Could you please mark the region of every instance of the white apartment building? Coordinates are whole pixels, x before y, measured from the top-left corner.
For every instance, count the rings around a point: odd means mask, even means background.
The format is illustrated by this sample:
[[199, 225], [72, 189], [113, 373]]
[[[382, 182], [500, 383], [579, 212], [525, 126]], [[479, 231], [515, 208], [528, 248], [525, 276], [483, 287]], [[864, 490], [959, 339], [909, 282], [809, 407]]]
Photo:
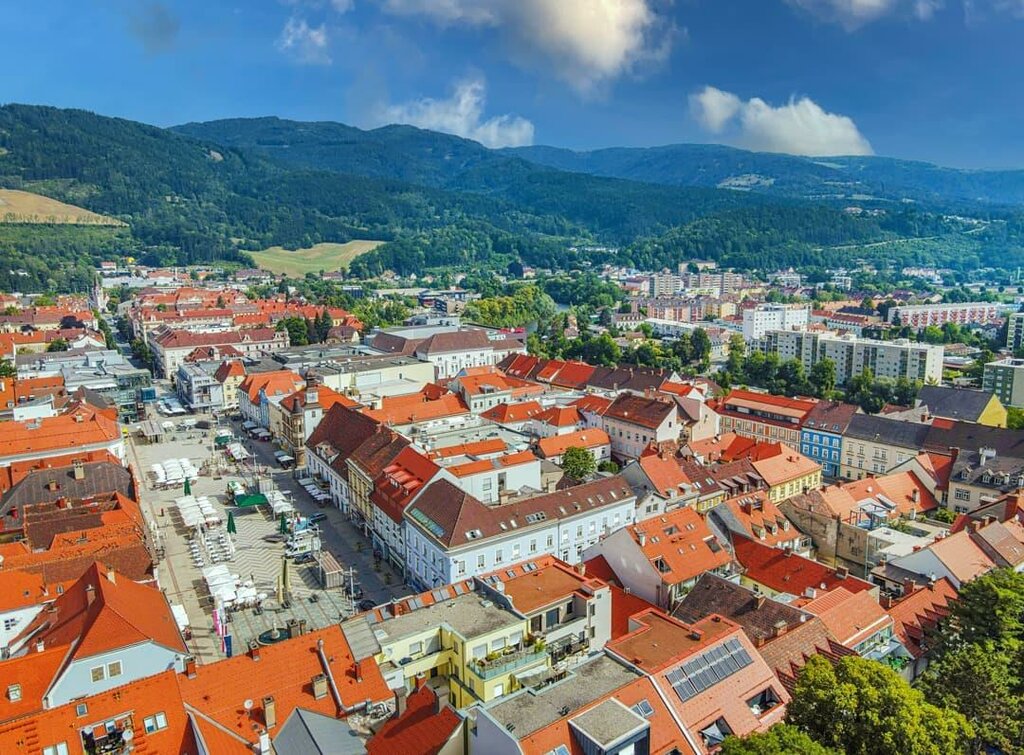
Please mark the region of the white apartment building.
[[1003, 311], [1007, 309], [1007, 305], [990, 302], [966, 302], [961, 303], [926, 304], [916, 305], [903, 305], [890, 308], [887, 317], [888, 322], [919, 329], [934, 325], [939, 327], [948, 322], [960, 324], [981, 324], [990, 323], [998, 319]]
[[650, 281], [650, 292], [652, 297], [672, 296], [679, 292], [683, 286], [682, 279], [679, 275], [666, 272], [652, 274]]
[[635, 495], [622, 476], [613, 476], [559, 491], [517, 500], [509, 504], [488, 507], [447, 480], [439, 479], [426, 488], [404, 512], [405, 546], [405, 563], [410, 582], [427, 589], [481, 575], [524, 559], [550, 553], [571, 564], [580, 563], [584, 551], [610, 533], [633, 522], [635, 514]]
[[745, 340], [749, 343], [761, 338], [767, 332], [771, 330], [806, 330], [809, 322], [810, 312], [809, 306], [787, 304], [765, 303], [743, 311], [743, 322], [742, 333]]
[[870, 369], [875, 376], [896, 379], [903, 378], [939, 384], [942, 378], [943, 346], [912, 342], [908, 340], [883, 341], [859, 338], [851, 334], [837, 334], [770, 330], [757, 343], [757, 347], [766, 354], [775, 353], [783, 361], [794, 359], [801, 361], [807, 370], [820, 361], [827, 358], [835, 362], [837, 383], [841, 384], [853, 376]]

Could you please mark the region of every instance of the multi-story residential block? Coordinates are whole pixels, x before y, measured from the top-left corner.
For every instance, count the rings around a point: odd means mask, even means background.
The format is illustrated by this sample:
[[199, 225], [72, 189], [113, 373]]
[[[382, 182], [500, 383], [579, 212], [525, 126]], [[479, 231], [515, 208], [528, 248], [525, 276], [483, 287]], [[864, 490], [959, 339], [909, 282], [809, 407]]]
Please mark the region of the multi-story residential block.
[[603, 426], [611, 441], [612, 455], [622, 460], [638, 458], [649, 445], [678, 440], [683, 429], [678, 406], [673, 399], [649, 393], [643, 396], [621, 392], [603, 413]]
[[410, 445], [410, 441], [405, 437], [385, 426], [378, 424], [375, 432], [358, 445], [346, 458], [349, 499], [348, 513], [354, 525], [361, 530], [363, 535], [369, 537], [375, 517], [371, 497], [374, 491], [375, 481], [385, 468], [392, 464], [401, 451]]
[[252, 355], [269, 354], [289, 347], [287, 330], [278, 331], [268, 328], [256, 328], [241, 330], [228, 330], [210, 333], [195, 333], [190, 331], [162, 328], [153, 332], [149, 345], [153, 353], [156, 368], [160, 375], [167, 377], [174, 375], [177, 369], [195, 349], [202, 347], [221, 347], [230, 346], [242, 355]]
[[854, 376], [870, 370], [875, 376], [933, 383], [941, 383], [942, 375], [943, 349], [941, 345], [922, 344], [903, 339], [892, 341], [881, 341], [859, 338], [851, 334], [837, 335], [825, 333], [770, 330], [757, 342], [756, 347], [767, 354], [777, 354], [782, 361], [797, 359], [808, 370], [825, 358], [835, 363], [837, 383], [842, 384]]
[[[278, 404], [287, 397], [304, 387], [305, 382], [298, 374], [288, 370], [277, 370], [266, 372], [254, 373], [246, 376], [239, 385], [237, 392], [240, 412], [245, 419], [267, 429], [271, 427], [270, 403]], [[283, 437], [283, 428], [279, 427], [278, 434]]]
[[379, 355], [368, 356], [367, 355], [333, 356], [328, 363], [316, 365], [316, 371], [324, 385], [340, 393], [355, 399], [368, 406], [377, 406], [383, 397], [417, 393], [435, 380], [435, 368], [432, 363], [421, 361], [413, 356]]
[[1020, 408], [1024, 406], [1024, 359], [1011, 357], [989, 363], [984, 366], [983, 381], [983, 390], [996, 396], [1004, 406]]
[[221, 411], [224, 407], [224, 388], [222, 383], [216, 379], [215, 375], [198, 364], [185, 362], [179, 366], [175, 377], [176, 390], [179, 400], [192, 411], [199, 413]]
[[928, 425], [902, 421], [874, 415], [856, 414], [851, 417], [844, 434], [841, 452], [840, 476], [849, 479], [859, 479], [869, 474], [877, 475], [886, 474], [899, 465], [916, 456], [923, 447], [931, 429]]
[[450, 390], [462, 396], [464, 402], [475, 415], [503, 404], [522, 401], [543, 393], [544, 389], [537, 384], [504, 375], [492, 367], [471, 369], [453, 379], [449, 385]]
[[992, 302], [970, 302], [966, 303], [954, 303], [907, 305], [899, 305], [888, 309], [887, 322], [907, 327], [922, 329], [929, 326], [941, 326], [948, 322], [961, 325], [972, 324], [986, 324], [996, 322], [1006, 309], [1006, 305]]
[[435, 479], [445, 478], [453, 481], [437, 464], [411, 444], [403, 448], [374, 481], [374, 488], [370, 496], [372, 508], [372, 537], [374, 550], [404, 573], [406, 555], [403, 512]]
[[95, 460], [88, 458], [94, 454], [108, 453], [123, 463], [126, 457], [124, 439], [113, 409], [108, 414], [86, 403], [78, 402], [66, 414], [25, 421], [12, 421], [0, 423], [0, 467], [26, 466], [35, 461], [68, 456], [68, 464], [72, 458]]
[[1007, 336], [1006, 345], [1011, 351], [1016, 352], [1024, 347], [1024, 312], [1016, 312], [1008, 315], [1007, 322]]
[[806, 417], [801, 430], [800, 449], [802, 454], [821, 464], [823, 477], [832, 478], [839, 476], [841, 464], [842, 439], [852, 417], [860, 411], [856, 405], [827, 401], [817, 402]]
[[709, 402], [711, 407], [720, 417], [720, 430], [722, 434], [733, 433], [758, 441], [781, 442], [798, 451], [801, 446], [801, 435], [803, 424], [815, 405], [815, 401], [795, 399], [737, 389], [732, 391], [725, 397]]
[[223, 409], [230, 411], [239, 409], [238, 389], [247, 374], [244, 365], [240, 360], [232, 359], [223, 361], [215, 372], [214, 377], [222, 385], [223, 403]]
[[632, 522], [635, 515], [635, 495], [622, 478], [616, 475], [551, 493], [514, 499], [507, 504], [489, 507], [447, 480], [439, 480], [432, 484], [405, 511], [406, 566], [412, 582], [427, 588], [486, 573], [505, 564], [545, 554], [552, 554], [569, 563], [582, 561], [583, 551], [604, 536]]
[[657, 273], [650, 276], [650, 292], [652, 297], [673, 296], [683, 287], [681, 276], [667, 272]]
[[377, 333], [369, 341], [370, 346], [381, 353], [410, 355], [434, 365], [437, 380], [456, 377], [462, 371], [470, 368], [494, 366], [511, 354], [526, 354], [525, 336], [514, 336], [499, 331], [477, 327], [447, 326], [427, 327], [395, 328]]
[[540, 457], [560, 465], [566, 451], [571, 448], [581, 448], [590, 452], [598, 464], [611, 458], [611, 444], [609, 436], [601, 429], [585, 429], [566, 434], [556, 435], [550, 437], [542, 438], [537, 441], [536, 450]]
[[314, 478], [327, 483], [334, 505], [351, 517], [355, 515], [351, 510], [351, 493], [349, 483], [348, 458], [361, 444], [378, 431], [379, 423], [362, 412], [338, 404], [331, 408], [306, 442], [307, 454], [307, 468]]
[[742, 332], [745, 341], [751, 343], [764, 336], [770, 330], [806, 330], [809, 323], [810, 308], [805, 305], [764, 303], [743, 311], [742, 317], [743, 321]]

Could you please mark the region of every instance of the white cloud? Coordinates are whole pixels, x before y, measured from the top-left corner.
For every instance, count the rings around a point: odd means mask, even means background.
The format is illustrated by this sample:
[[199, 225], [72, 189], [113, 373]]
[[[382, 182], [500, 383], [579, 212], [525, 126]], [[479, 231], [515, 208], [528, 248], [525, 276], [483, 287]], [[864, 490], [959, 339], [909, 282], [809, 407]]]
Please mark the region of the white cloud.
[[863, 137], [853, 120], [846, 116], [827, 112], [810, 98], [791, 99], [787, 104], [775, 107], [756, 97], [744, 102], [733, 94], [709, 86], [689, 98], [692, 114], [704, 128], [713, 133], [725, 133], [732, 143], [750, 150], [816, 156], [853, 155], [873, 155], [870, 143]]
[[673, 31], [667, 20], [653, 8], [653, 0], [381, 0], [384, 9], [393, 14], [423, 16], [442, 26], [463, 25], [498, 29], [505, 37], [514, 59], [520, 64], [548, 69], [582, 93], [591, 93], [602, 85], [642, 65], [664, 61], [671, 49]]
[[335, 11], [339, 13], [346, 13], [353, 9], [354, 5], [353, 0], [330, 0], [330, 4]]
[[446, 99], [423, 98], [407, 103], [387, 106], [381, 110], [377, 120], [381, 123], [403, 123], [427, 129], [449, 133], [471, 139], [493, 148], [523, 146], [533, 144], [534, 126], [530, 121], [518, 116], [506, 114], [483, 120], [486, 101], [486, 84], [482, 78], [474, 77], [457, 82], [450, 97]]
[[331, 59], [327, 49], [328, 41], [326, 26], [322, 24], [316, 27], [312, 27], [303, 19], [298, 19], [293, 16], [288, 19], [277, 41], [278, 48], [295, 56], [300, 62], [315, 65], [327, 65], [331, 63]]
[[699, 93], [691, 96], [691, 108], [695, 116], [704, 128], [713, 133], [720, 133], [728, 122], [738, 113], [743, 106], [742, 101], [734, 94], [720, 90], [714, 87], [707, 86]]

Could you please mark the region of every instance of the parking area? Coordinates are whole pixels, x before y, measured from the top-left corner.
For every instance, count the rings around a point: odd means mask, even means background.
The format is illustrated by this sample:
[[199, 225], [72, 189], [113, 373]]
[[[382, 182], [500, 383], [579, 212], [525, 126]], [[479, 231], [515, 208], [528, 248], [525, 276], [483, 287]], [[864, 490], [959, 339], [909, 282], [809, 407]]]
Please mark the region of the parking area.
[[[213, 567], [231, 577], [230, 591], [237, 589], [238, 607], [223, 613], [234, 654], [242, 651], [252, 639], [277, 630], [282, 633], [291, 622], [304, 622], [307, 629], [322, 628], [351, 614], [361, 599], [381, 603], [410, 593], [397, 574], [373, 558], [371, 547], [334, 507], [320, 507], [289, 471], [279, 469], [273, 455], [277, 448], [270, 442], [242, 441], [254, 458], [241, 465], [231, 462], [223, 451], [212, 448], [217, 429], [194, 429], [169, 432], [159, 442], [150, 444], [132, 438], [130, 453], [142, 486], [142, 506], [155, 525], [159, 577], [171, 603], [183, 606], [192, 633], [187, 644], [202, 662], [224, 657], [221, 640], [216, 631], [209, 569]], [[231, 504], [227, 490], [232, 481], [251, 488], [255, 475], [269, 477], [301, 516], [324, 515], [318, 523], [322, 550], [329, 552], [341, 567], [344, 587], [321, 588], [316, 563], [285, 563], [283, 543], [265, 540], [280, 531], [280, 523], [266, 506], [241, 509]], [[182, 485], [162, 490], [149, 470], [171, 459], [187, 459], [199, 473], [189, 490], [192, 497], [204, 501], [206, 516], [200, 525], [186, 523], [175, 501], [186, 495]], [[239, 438], [244, 437], [237, 423], [226, 423]], [[236, 533], [226, 533], [230, 513]], [[282, 594], [282, 583], [288, 586], [287, 595]]]

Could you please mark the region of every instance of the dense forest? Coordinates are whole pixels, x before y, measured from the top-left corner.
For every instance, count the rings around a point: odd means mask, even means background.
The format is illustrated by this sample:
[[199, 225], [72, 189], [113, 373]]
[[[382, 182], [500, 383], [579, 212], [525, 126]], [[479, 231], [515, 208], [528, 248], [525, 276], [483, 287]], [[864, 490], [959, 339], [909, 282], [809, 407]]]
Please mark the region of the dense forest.
[[169, 130], [74, 110], [14, 105], [0, 107], [0, 186], [37, 192], [125, 221], [128, 230], [41, 227], [0, 229], [0, 285], [26, 291], [83, 287], [96, 259], [128, 254], [153, 264], [182, 264], [226, 259], [251, 264], [246, 252], [277, 245], [295, 249], [323, 241], [344, 242], [358, 237], [388, 242], [353, 262], [351, 273], [364, 277], [392, 270], [402, 275], [437, 269], [504, 269], [513, 261], [562, 271], [611, 260], [645, 268], [670, 267], [691, 256], [708, 257], [738, 268], [763, 269], [792, 265], [836, 265], [855, 258], [889, 261], [939, 262], [964, 269], [997, 260], [1004, 268], [1024, 264], [1024, 214], [988, 206], [969, 222], [913, 202], [865, 207], [858, 215], [840, 204], [702, 187], [656, 184], [562, 171], [457, 138], [404, 126], [367, 132], [336, 124], [302, 124], [274, 119], [224, 121]]

